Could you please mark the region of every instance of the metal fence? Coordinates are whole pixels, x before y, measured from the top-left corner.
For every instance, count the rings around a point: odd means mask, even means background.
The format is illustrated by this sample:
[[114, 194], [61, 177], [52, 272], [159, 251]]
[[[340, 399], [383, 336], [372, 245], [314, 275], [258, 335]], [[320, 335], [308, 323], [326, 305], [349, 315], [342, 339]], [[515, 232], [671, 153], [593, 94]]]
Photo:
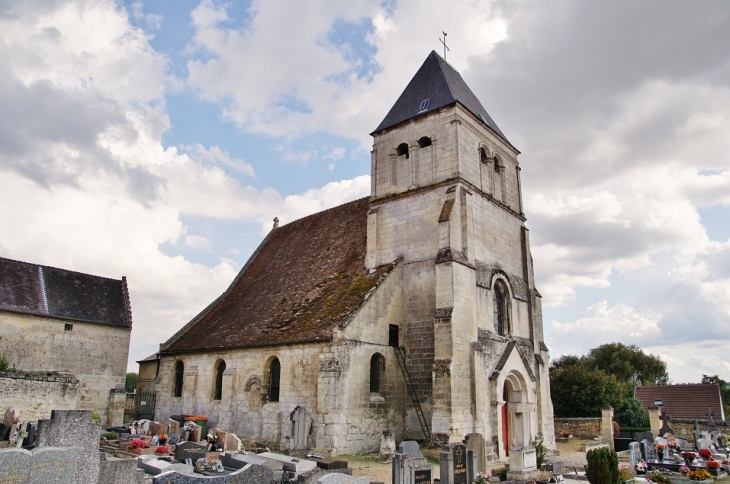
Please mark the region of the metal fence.
[[648, 411], [644, 410], [639, 412], [626, 412], [615, 415], [613, 420], [618, 423], [620, 427], [620, 431], [619, 435], [614, 437], [629, 438], [633, 438], [635, 432], [637, 432], [650, 429], [650, 423]]
[[145, 419], [153, 420], [156, 400], [156, 392], [143, 392], [145, 391], [137, 393], [129, 393], [126, 395], [126, 399], [124, 415], [124, 422], [129, 423], [136, 420]]

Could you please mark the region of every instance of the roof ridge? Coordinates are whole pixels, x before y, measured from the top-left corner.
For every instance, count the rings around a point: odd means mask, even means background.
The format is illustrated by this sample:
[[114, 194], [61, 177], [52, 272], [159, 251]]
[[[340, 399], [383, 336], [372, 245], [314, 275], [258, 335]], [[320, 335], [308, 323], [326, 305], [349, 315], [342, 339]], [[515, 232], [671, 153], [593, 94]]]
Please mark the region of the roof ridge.
[[29, 262], [11, 258], [5, 257], [0, 256], [0, 260], [5, 260], [29, 266], [36, 268], [50, 269], [62, 271], [69, 273], [78, 274], [85, 276], [89, 276], [118, 282], [122, 279], [117, 279], [112, 277], [102, 276], [85, 272], [53, 266], [48, 265]]
[[370, 195], [366, 195], [368, 196], [361, 197], [357, 199], [348, 201], [332, 207], [313, 213], [291, 221], [285, 224], [279, 226], [274, 230], [278, 230], [291, 225], [295, 223], [309, 219], [313, 217], [322, 215], [350, 204], [361, 202], [361, 201], [370, 197]]

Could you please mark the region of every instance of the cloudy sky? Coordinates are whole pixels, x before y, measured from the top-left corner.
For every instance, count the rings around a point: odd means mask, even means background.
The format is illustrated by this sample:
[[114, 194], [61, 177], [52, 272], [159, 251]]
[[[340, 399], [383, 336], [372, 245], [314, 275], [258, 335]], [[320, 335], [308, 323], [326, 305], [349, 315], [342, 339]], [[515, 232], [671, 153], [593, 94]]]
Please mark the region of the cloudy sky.
[[539, 290], [543, 296], [546, 339], [554, 357], [617, 341], [636, 345], [665, 359], [673, 382], [698, 382], [704, 372], [730, 379], [730, 5], [725, 1], [580, 1], [310, 0], [200, 1], [99, 1], [4, 0], [0, 10], [0, 256], [117, 278], [128, 276], [134, 315], [130, 363], [145, 357], [225, 289], [277, 217], [284, 222], [369, 194], [370, 135], [431, 50], [442, 53], [438, 35], [448, 32], [448, 61], [460, 71], [510, 141], [521, 150], [523, 190]]

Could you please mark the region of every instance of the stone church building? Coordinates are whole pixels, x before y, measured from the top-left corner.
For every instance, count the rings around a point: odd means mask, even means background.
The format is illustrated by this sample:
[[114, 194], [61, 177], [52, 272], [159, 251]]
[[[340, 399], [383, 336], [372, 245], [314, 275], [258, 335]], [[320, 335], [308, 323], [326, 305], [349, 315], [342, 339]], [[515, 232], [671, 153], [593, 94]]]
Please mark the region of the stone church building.
[[461, 440], [468, 434], [481, 434], [488, 459], [505, 459], [510, 448], [522, 447], [540, 433], [549, 449], [555, 447], [548, 373], [548, 348], [544, 345], [540, 295], [535, 287], [529, 237], [522, 204], [518, 150], [511, 144], [457, 72], [433, 51], [375, 131], [371, 165], [372, 195], [272, 229], [226, 291], [159, 348], [156, 418], [176, 414], [205, 415], [214, 426], [291, 449], [310, 448], [331, 455], [378, 450], [383, 430], [392, 429], [397, 439]]

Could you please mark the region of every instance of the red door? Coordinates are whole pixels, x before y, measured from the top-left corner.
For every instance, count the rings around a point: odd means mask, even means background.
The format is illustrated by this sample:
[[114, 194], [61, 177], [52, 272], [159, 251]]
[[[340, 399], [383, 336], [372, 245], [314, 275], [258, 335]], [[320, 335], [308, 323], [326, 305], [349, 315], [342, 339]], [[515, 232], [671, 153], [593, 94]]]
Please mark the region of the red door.
[[505, 456], [509, 456], [508, 435], [509, 435], [508, 426], [508, 417], [507, 406], [505, 403], [502, 407], [502, 442], [505, 454]]

